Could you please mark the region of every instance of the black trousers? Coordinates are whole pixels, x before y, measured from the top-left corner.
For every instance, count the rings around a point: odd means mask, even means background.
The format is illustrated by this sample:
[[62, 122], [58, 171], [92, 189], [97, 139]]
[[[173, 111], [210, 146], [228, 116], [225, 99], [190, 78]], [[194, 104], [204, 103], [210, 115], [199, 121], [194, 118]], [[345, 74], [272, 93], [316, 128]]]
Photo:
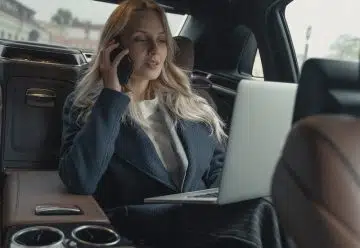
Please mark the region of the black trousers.
[[137, 243], [142, 243], [152, 247], [213, 248], [211, 247], [271, 248], [287, 248], [288, 246], [286, 239], [281, 231], [275, 211], [271, 203], [263, 198], [254, 200], [220, 206], [214, 205], [146, 205], [128, 206], [111, 214], [110, 220], [114, 226], [121, 234]]

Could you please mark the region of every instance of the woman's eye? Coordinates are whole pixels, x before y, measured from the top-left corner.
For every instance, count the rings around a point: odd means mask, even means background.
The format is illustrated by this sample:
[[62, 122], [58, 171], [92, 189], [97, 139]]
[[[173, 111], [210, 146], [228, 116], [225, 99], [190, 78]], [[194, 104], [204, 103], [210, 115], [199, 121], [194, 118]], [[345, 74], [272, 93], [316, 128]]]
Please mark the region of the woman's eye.
[[137, 37], [133, 39], [135, 40], [133, 41], [140, 42], [144, 42], [147, 40], [145, 38]]
[[166, 43], [168, 41], [165, 39], [159, 39], [158, 41], [161, 43]]

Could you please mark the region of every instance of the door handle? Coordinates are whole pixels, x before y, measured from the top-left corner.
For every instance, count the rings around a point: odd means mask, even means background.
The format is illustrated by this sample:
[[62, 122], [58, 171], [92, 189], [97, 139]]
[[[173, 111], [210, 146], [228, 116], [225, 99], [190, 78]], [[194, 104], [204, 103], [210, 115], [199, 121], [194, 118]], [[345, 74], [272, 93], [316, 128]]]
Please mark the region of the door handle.
[[56, 93], [54, 90], [41, 88], [30, 88], [26, 90], [26, 103], [31, 106], [42, 107], [55, 107]]

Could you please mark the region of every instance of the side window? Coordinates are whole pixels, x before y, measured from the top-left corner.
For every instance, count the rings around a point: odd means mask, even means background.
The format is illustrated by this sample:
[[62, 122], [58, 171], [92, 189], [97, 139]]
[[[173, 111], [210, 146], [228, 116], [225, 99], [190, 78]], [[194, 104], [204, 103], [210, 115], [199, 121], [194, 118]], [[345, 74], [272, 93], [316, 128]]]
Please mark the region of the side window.
[[252, 73], [252, 76], [258, 78], [264, 78], [263, 69], [261, 58], [259, 51], [258, 49], [255, 57]]
[[187, 15], [183, 15], [171, 13], [166, 13], [166, 14], [168, 21], [171, 32], [173, 36], [179, 35], [178, 34], [184, 23], [187, 17]]
[[360, 11], [360, 0], [354, 0], [334, 1], [324, 0], [294, 0], [286, 7], [285, 15], [292, 39], [300, 68], [305, 60], [313, 57], [352, 61], [358, 61], [360, 48], [360, 29], [358, 23], [354, 20], [358, 20]]

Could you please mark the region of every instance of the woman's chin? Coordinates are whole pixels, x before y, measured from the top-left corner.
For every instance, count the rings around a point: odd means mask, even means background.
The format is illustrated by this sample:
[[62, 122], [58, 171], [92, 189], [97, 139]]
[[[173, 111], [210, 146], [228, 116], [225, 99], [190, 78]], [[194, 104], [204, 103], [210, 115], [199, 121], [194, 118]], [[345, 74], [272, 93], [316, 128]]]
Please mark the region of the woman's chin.
[[162, 70], [147, 70], [140, 73], [136, 73], [136, 75], [134, 75], [134, 79], [135, 77], [140, 79], [141, 78], [143, 80], [154, 80], [158, 79], [159, 75], [160, 77], [161, 71]]

